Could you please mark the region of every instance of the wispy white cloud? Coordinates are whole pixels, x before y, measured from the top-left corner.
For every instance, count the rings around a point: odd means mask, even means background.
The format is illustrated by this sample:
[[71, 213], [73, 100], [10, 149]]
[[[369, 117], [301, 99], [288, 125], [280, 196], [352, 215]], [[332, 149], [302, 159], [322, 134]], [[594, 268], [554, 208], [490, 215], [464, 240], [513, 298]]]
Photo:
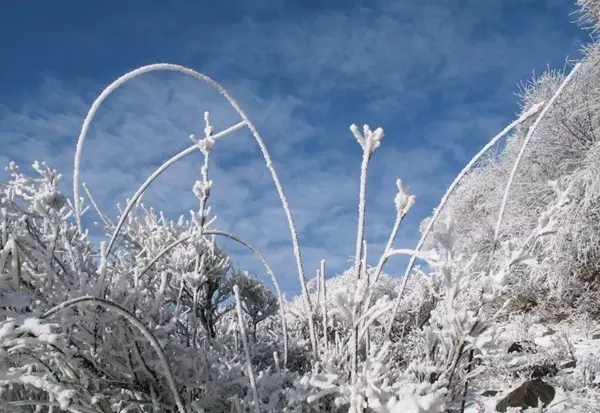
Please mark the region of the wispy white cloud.
[[[146, 37], [157, 41], [157, 33], [173, 33], [176, 55], [224, 83], [256, 123], [271, 151], [296, 218], [309, 276], [325, 256], [332, 271], [343, 271], [354, 249], [360, 150], [347, 128], [349, 123], [368, 121], [387, 129], [382, 148], [375, 153], [369, 178], [367, 238], [375, 260], [393, 222], [395, 180], [400, 176], [417, 196], [417, 204], [397, 242], [404, 247], [416, 242], [418, 222], [428, 214], [446, 185], [474, 150], [504, 125], [517, 108], [513, 94], [516, 83], [550, 60], [557, 62], [574, 50], [581, 38], [567, 34], [553, 13], [558, 3], [549, 1], [539, 16], [524, 24], [514, 24], [521, 17], [505, 15], [511, 2], [467, 2], [459, 8], [450, 0], [438, 2], [370, 2], [368, 6], [299, 12], [294, 18], [240, 19], [219, 23], [202, 20], [179, 27], [167, 16], [151, 15], [129, 21], [123, 15], [110, 24], [127, 26], [133, 40], [160, 22], [159, 31]], [[105, 209], [114, 213], [114, 203], [127, 199], [152, 171], [171, 156], [190, 144], [187, 135], [203, 131], [203, 111], [210, 110], [218, 130], [239, 121], [217, 92], [178, 74], [159, 74], [140, 77], [116, 92], [99, 112], [84, 150], [82, 176]], [[257, 146], [247, 131], [240, 131], [216, 144], [210, 173], [215, 182], [212, 198], [213, 211], [219, 215], [217, 226], [239, 234], [264, 251], [291, 294], [298, 291], [287, 223]], [[95, 94], [103, 88], [95, 78], [69, 80], [50, 78], [13, 101], [0, 100], [1, 163], [12, 159], [29, 165], [35, 159], [43, 160], [65, 173], [65, 190], [69, 192], [75, 141], [82, 120]], [[176, 216], [198, 206], [190, 188], [199, 175], [201, 155], [193, 154], [166, 172], [145, 196], [145, 202]], [[240, 264], [259, 271], [260, 265], [244, 252], [228, 244]], [[499, 27], [512, 21], [512, 29]], [[398, 272], [399, 266], [390, 266], [392, 273]]]

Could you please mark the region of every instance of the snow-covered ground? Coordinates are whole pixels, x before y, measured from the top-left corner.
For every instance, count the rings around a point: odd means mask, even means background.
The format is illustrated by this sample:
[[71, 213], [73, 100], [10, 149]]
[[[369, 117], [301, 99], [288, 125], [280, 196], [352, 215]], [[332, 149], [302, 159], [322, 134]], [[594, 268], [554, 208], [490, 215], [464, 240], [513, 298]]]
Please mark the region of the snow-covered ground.
[[[548, 407], [544, 408], [544, 413], [591, 413], [595, 411], [600, 411], [600, 403], [595, 410], [590, 405], [590, 399], [582, 403], [583, 398], [579, 393], [585, 391], [587, 386], [600, 383], [600, 376], [593, 377], [594, 366], [586, 366], [582, 364], [593, 362], [598, 366], [600, 358], [600, 339], [592, 339], [592, 333], [576, 326], [558, 325], [546, 326], [540, 323], [534, 323], [527, 326], [527, 331], [523, 331], [522, 327], [515, 324], [508, 324], [502, 328], [500, 334], [489, 350], [489, 354], [494, 356], [505, 364], [506, 368], [513, 370], [535, 363], [535, 359], [539, 360], [544, 357], [560, 356], [559, 343], [566, 338], [572, 345], [573, 355], [577, 363], [577, 367], [559, 367], [558, 373], [552, 377], [543, 377], [543, 381], [553, 386], [556, 392], [554, 398]], [[477, 389], [467, 404], [465, 412], [470, 413], [496, 412], [497, 403], [529, 379], [523, 377], [512, 380], [498, 381], [493, 377], [480, 377], [482, 384], [490, 385], [489, 390], [499, 391], [496, 395], [489, 397], [480, 396], [483, 391]], [[519, 337], [533, 342], [537, 351], [535, 355], [519, 352], [507, 353], [510, 343], [517, 341]], [[570, 361], [570, 357], [555, 360], [559, 366]], [[591, 383], [585, 383], [582, 379], [587, 370]], [[575, 385], [575, 389], [567, 390], [563, 387], [565, 383]], [[541, 410], [532, 408], [524, 411], [537, 412]]]

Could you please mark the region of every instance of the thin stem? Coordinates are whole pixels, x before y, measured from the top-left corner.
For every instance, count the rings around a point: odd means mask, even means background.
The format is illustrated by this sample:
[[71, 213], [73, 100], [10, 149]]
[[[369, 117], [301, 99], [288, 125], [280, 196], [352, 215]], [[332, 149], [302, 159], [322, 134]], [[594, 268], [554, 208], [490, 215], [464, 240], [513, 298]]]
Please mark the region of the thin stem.
[[154, 350], [155, 350], [164, 369], [164, 373], [177, 406], [180, 413], [188, 413], [178, 392], [176, 383], [166, 356], [161, 346], [156, 338], [148, 328], [132, 314], [127, 310], [119, 305], [109, 300], [102, 298], [85, 296], [66, 301], [45, 312], [40, 318], [42, 320], [49, 318], [58, 313], [77, 305], [84, 304], [101, 306], [113, 311], [124, 318], [139, 330], [150, 343]]
[[[375, 271], [374, 277], [373, 284], [376, 284], [379, 278], [386, 263], [390, 256], [389, 254], [392, 250], [393, 244], [399, 230], [400, 225], [403, 219], [407, 212], [403, 210], [401, 211], [399, 210], [396, 216], [396, 218], [391, 232], [385, 247], [384, 251], [380, 257], [378, 264]], [[370, 302], [372, 298], [372, 290], [368, 290], [366, 301], [363, 307], [365, 312], [369, 308]]]
[[182, 66], [162, 63], [158, 63], [141, 67], [125, 74], [117, 79], [108, 86], [102, 92], [93, 103], [84, 120], [78, 139], [76, 149], [74, 164], [74, 170], [73, 191], [74, 197], [75, 215], [78, 227], [80, 231], [82, 230], [81, 223], [81, 201], [79, 189], [80, 169], [83, 147], [90, 125], [102, 103], [116, 90], [125, 83], [143, 74], [155, 71], [174, 71], [188, 75], [204, 82], [218, 91], [237, 109], [237, 105], [222, 86], [207, 76]]
[[322, 309], [323, 333], [323, 337], [325, 349], [326, 351], [328, 348], [328, 339], [327, 330], [328, 332], [327, 323], [327, 295], [325, 279], [326, 266], [326, 262], [323, 258], [320, 263], [320, 277], [322, 296], [322, 301], [321, 305]]
[[[463, 391], [461, 403], [460, 413], [464, 413], [465, 412], [466, 402], [466, 398], [468, 393], [469, 385], [469, 380], [468, 377], [465, 381], [464, 389]], [[467, 367], [467, 376], [471, 372], [473, 364], [474, 354], [474, 349], [471, 349], [469, 353], [469, 357]]]
[[[395, 305], [392, 314], [391, 321], [395, 318], [398, 310], [399, 304], [404, 293], [407, 281], [410, 275], [416, 259], [418, 258], [416, 253], [421, 249], [426, 239], [433, 227], [443, 208], [446, 204], [450, 196], [460, 182], [473, 167], [479, 159], [481, 159], [487, 152], [491, 148], [501, 139], [517, 126], [530, 118], [540, 111], [543, 102], [534, 106], [510, 124], [497, 135], [493, 138], [475, 155], [461, 171], [447, 189], [439, 204], [435, 209], [433, 215], [427, 224], [417, 244], [413, 253], [410, 258], [403, 277], [403, 282], [397, 295]], [[388, 326], [388, 336], [390, 331]]]
[[[207, 76], [188, 68], [178, 65], [163, 63], [159, 63], [138, 68], [120, 77], [105, 89], [94, 102], [84, 120], [77, 144], [74, 163], [74, 175], [73, 188], [75, 207], [75, 213], [78, 229], [82, 233], [81, 220], [81, 200], [79, 196], [79, 179], [83, 145], [90, 125], [97, 111], [105, 99], [116, 89], [128, 81], [142, 74], [155, 71], [175, 71], [192, 77], [202, 81], [217, 90], [229, 103], [242, 119], [244, 124], [248, 127], [260, 148], [275, 185], [288, 221], [298, 273], [298, 275], [309, 316], [313, 317], [313, 311], [306, 283], [297, 231], [289, 205], [268, 151], [261, 136], [246, 114], [237, 103], [221, 85]], [[316, 354], [316, 343], [313, 339], [313, 350]], [[115, 239], [118, 232], [113, 235]], [[113, 239], [109, 247], [112, 247]], [[308, 322], [312, 325], [312, 319]]]
[[[198, 149], [198, 146], [195, 144], [178, 153], [163, 164], [151, 174], [136, 192], [128, 203], [120, 218], [116, 228], [109, 242], [107, 250], [107, 254], [109, 254], [114, 246], [118, 235], [127, 218], [128, 215], [138, 200], [149, 186], [155, 180], [166, 170], [177, 162]], [[228, 135], [240, 129], [246, 125], [243, 121], [217, 134], [212, 138], [216, 140]]]
[[85, 182], [82, 185], [92, 205], [96, 211], [98, 215], [107, 227], [112, 226], [112, 222], [108, 218], [100, 209]]
[[256, 413], [261, 413], [260, 405], [260, 401], [256, 385], [255, 376], [252, 367], [247, 336], [245, 326], [243, 320], [243, 316], [241, 303], [240, 299], [239, 288], [236, 284], [233, 288], [236, 304], [236, 308], [238, 319], [238, 324], [240, 331], [243, 346], [247, 361], [247, 371], [250, 383], [252, 393], [254, 401]]
[[365, 227], [366, 201], [367, 175], [368, 166], [371, 154], [371, 148], [367, 147], [363, 150], [363, 154], [361, 166], [360, 183], [359, 192], [358, 213], [357, 234], [356, 243], [355, 262], [356, 278], [360, 279], [362, 252]]
[[[363, 152], [363, 156], [361, 164], [360, 183], [359, 191], [358, 214], [357, 232], [355, 257], [356, 285], [355, 294], [359, 294], [360, 288], [360, 281], [362, 268], [366, 263], [363, 264], [363, 244], [365, 228], [366, 200], [367, 176], [369, 160], [372, 153], [370, 144], [370, 140], [367, 139]], [[351, 374], [352, 392], [351, 409], [354, 408], [357, 412], [363, 410], [356, 405], [356, 387], [358, 371], [358, 346], [359, 326], [353, 322], [352, 332], [351, 349]], [[353, 317], [355, 320], [358, 316], [359, 306], [355, 297], [353, 305]]]
[[508, 181], [505, 188], [499, 213], [495, 228], [492, 249], [490, 256], [490, 268], [496, 250], [496, 246], [499, 236], [501, 225], [503, 221], [504, 214], [510, 190], [517, 170], [522, 159], [524, 153], [534, 133], [541, 121], [555, 101], [556, 101], [566, 86], [574, 76], [582, 64], [578, 63], [574, 67], [568, 76], [564, 80], [531, 127], [530, 127], [511, 170]]
[[[249, 243], [234, 234], [219, 230], [206, 230], [202, 235], [212, 235], [223, 236], [237, 242], [250, 250], [259, 258], [275, 287], [277, 295], [282, 326], [282, 330], [284, 337], [284, 354], [283, 356], [284, 368], [287, 368], [288, 354], [288, 341], [287, 322], [285, 314], [285, 305], [282, 292], [277, 279], [271, 267], [260, 251]], [[141, 272], [138, 276], [138, 279], [145, 275], [152, 266], [161, 258], [174, 248], [182, 243], [190, 240], [194, 235], [188, 235], [169, 244], [152, 259]]]

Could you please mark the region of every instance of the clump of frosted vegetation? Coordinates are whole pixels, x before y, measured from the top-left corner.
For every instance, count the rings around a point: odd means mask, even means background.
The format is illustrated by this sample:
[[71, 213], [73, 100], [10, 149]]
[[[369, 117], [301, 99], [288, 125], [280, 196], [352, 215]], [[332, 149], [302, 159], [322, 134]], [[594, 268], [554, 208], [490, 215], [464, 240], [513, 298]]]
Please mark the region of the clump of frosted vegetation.
[[[314, 280], [307, 281], [293, 214], [264, 141], [255, 126], [231, 96], [217, 82], [190, 69], [170, 64], [148, 65], [120, 77], [97, 98], [84, 121], [75, 154], [74, 199], [67, 199], [57, 188], [62, 175], [43, 163], [34, 163], [37, 176], [27, 177], [11, 162], [9, 182], [0, 184], [0, 410], [15, 412], [285, 412], [422, 413], [465, 411], [466, 402], [474, 399], [472, 389], [510, 376], [495, 348], [500, 332], [523, 312], [533, 312], [538, 318], [588, 320], [598, 315], [599, 270], [600, 142], [598, 138], [600, 88], [598, 66], [600, 50], [594, 43], [568, 76], [552, 71], [524, 86], [522, 111], [518, 118], [489, 142], [458, 175], [429, 219], [422, 224], [422, 238], [414, 249], [397, 248], [394, 238], [416, 199], [400, 179], [390, 210], [396, 217], [383, 253], [369, 266], [365, 230], [368, 167], [385, 141], [383, 128], [351, 126], [350, 131], [363, 155], [359, 171], [358, 217], [354, 264], [340, 275], [328, 274], [325, 256]], [[163, 164], [141, 185], [114, 220], [101, 212], [88, 188], [80, 183], [79, 170], [88, 129], [98, 108], [116, 88], [139, 75], [162, 69], [189, 75], [218, 90], [240, 116], [240, 122], [221, 132], [215, 131], [207, 111], [203, 136], [191, 136], [192, 145]], [[283, 298], [275, 273], [251, 241], [218, 229], [210, 207], [210, 154], [221, 138], [247, 127], [261, 150], [288, 221], [301, 295], [288, 302]], [[198, 180], [191, 189], [198, 200], [198, 209], [174, 221], [139, 202], [144, 191], [169, 167], [195, 150], [204, 155]], [[216, 245], [219, 237], [229, 238], [256, 254], [275, 287], [271, 292], [253, 275], [232, 266], [230, 256]], [[580, 406], [592, 406], [600, 372], [598, 358], [592, 354], [582, 359], [566, 389], [579, 395]], [[576, 356], [567, 334], [556, 337], [554, 350], [530, 358], [532, 364]], [[96, 252], [82, 221], [84, 214], [96, 214], [108, 238]], [[404, 254], [411, 258], [403, 278], [384, 273], [387, 261]], [[488, 150], [508, 135], [508, 143], [498, 157], [488, 156]], [[596, 3], [581, 1], [587, 17], [595, 17]], [[575, 300], [575, 308], [563, 312], [566, 301]], [[414, 268], [417, 258], [427, 265]]]

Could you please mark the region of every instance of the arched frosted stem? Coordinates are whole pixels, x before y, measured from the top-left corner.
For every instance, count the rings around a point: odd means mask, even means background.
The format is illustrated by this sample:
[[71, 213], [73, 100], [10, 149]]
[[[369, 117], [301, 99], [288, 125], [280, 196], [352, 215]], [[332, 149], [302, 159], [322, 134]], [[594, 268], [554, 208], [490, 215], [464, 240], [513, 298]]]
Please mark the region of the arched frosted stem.
[[111, 221], [107, 217], [100, 209], [94, 198], [88, 188], [85, 182], [82, 185], [92, 205], [96, 211], [98, 215], [105, 225], [107, 227], [111, 226], [113, 225]]
[[[177, 162], [198, 149], [198, 146], [195, 144], [178, 153], [163, 164], [152, 174], [145, 181], [136, 192], [128, 203], [119, 220], [108, 245], [107, 254], [110, 254], [119, 233], [126, 220], [128, 215], [147, 188], [166, 170]], [[216, 140], [232, 133], [240, 129], [245, 126], [245, 122], [241, 122], [211, 137]]]
[[490, 265], [491, 265], [496, 248], [496, 244], [498, 240], [505, 209], [508, 199], [509, 192], [511, 188], [515, 175], [527, 146], [539, 124], [550, 108], [560, 95], [566, 86], [574, 76], [581, 65], [581, 63], [577, 63], [573, 68], [569, 75], [564, 80], [554, 94], [534, 123], [529, 129], [514, 163], [505, 188], [501, 205], [494, 233], [494, 241], [492, 245], [492, 251], [490, 255]]
[[[219, 230], [208, 230], [203, 231], [203, 235], [212, 235], [223, 236], [237, 242], [252, 251], [256, 257], [260, 260], [274, 285], [277, 295], [284, 339], [284, 353], [283, 358], [284, 364], [284, 368], [287, 367], [288, 353], [288, 344], [287, 321], [285, 315], [285, 304], [283, 300], [283, 295], [276, 277], [267, 261], [257, 248], [234, 234]], [[174, 248], [179, 245], [189, 240], [194, 236], [189, 235], [177, 240], [168, 245], [153, 258], [140, 273], [137, 278], [140, 278], [161, 258]]]
[[388, 325], [388, 336], [391, 330], [391, 326], [396, 315], [409, 277], [415, 261], [418, 256], [417, 253], [422, 247], [425, 241], [443, 208], [448, 201], [449, 197], [460, 182], [482, 156], [502, 138], [517, 126], [538, 113], [544, 102], [535, 105], [509, 125], [485, 145], [469, 162], [457, 176], [445, 193], [431, 218], [428, 222], [426, 227], [414, 251], [411, 255], [409, 262], [405, 271], [402, 284], [396, 298], [390, 321]]
[[[415, 248], [415, 252], [420, 251], [425, 241], [443, 208], [446, 204], [450, 196], [460, 182], [472, 168], [487, 152], [491, 148], [501, 139], [517, 126], [530, 118], [540, 111], [543, 102], [534, 106], [510, 124], [486, 144], [469, 162], [461, 171], [447, 189], [439, 204], [435, 209], [433, 215], [427, 224]], [[391, 320], [395, 318], [409, 277], [417, 257], [416, 254], [412, 254], [410, 258], [404, 274], [404, 278], [396, 298]], [[388, 325], [388, 336], [390, 330]]]
[[247, 335], [243, 319], [243, 316], [240, 298], [239, 287], [234, 284], [233, 290], [235, 298], [238, 323], [244, 351], [246, 356], [247, 366], [247, 373], [249, 378], [251, 390], [254, 401], [256, 413], [261, 413], [260, 404], [260, 400], [257, 389], [255, 377], [252, 367]]
[[191, 69], [178, 65], [163, 63], [159, 63], [138, 68], [120, 77], [105, 89], [94, 102], [84, 120], [77, 144], [74, 163], [74, 176], [73, 187], [76, 221], [81, 232], [81, 202], [79, 194], [79, 179], [83, 145], [90, 125], [97, 111], [105, 99], [116, 89], [128, 81], [142, 74], [155, 71], [175, 71], [192, 77], [202, 81], [219, 91], [227, 100], [233, 108], [240, 116], [252, 133], [260, 148], [275, 185], [288, 221], [299, 278], [304, 298], [311, 317], [313, 312], [309, 294], [307, 289], [297, 231], [294, 222], [289, 205], [268, 151], [257, 129], [237, 103], [222, 86], [212, 79]]
[[237, 110], [237, 103], [233, 100], [222, 86], [209, 77], [185, 67], [173, 64], [159, 63], [141, 67], [125, 74], [117, 79], [108, 86], [102, 92], [93, 103], [85, 118], [78, 138], [75, 155], [74, 164], [74, 171], [73, 192], [74, 196], [76, 220], [79, 228], [81, 231], [80, 213], [81, 215], [81, 201], [79, 191], [79, 184], [80, 166], [82, 155], [83, 146], [91, 123], [100, 107], [106, 98], [125, 83], [143, 74], [156, 71], [172, 71], [182, 73], [202, 81], [220, 92], [230, 103]]
[[85, 296], [66, 301], [54, 307], [43, 314], [40, 319], [46, 319], [60, 312], [77, 305], [84, 304], [89, 304], [98, 305], [115, 312], [124, 318], [139, 330], [150, 343], [154, 350], [155, 350], [164, 369], [164, 373], [174, 398], [176, 404], [180, 413], [187, 413], [182, 400], [177, 390], [176, 384], [165, 354], [158, 341], [149, 329], [132, 314], [127, 310], [119, 305], [109, 300], [96, 297]]

